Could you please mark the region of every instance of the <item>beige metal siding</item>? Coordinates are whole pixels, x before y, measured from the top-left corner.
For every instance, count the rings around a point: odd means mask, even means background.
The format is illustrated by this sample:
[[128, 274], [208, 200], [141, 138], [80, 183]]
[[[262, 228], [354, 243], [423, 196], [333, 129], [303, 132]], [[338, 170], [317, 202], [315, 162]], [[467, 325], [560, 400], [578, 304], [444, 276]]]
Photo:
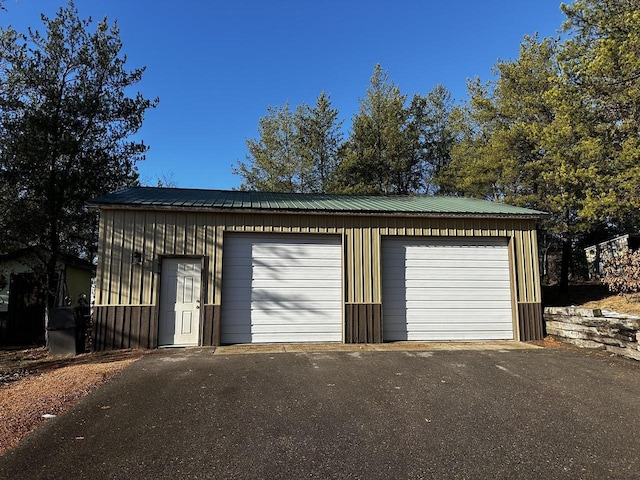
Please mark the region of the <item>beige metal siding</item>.
[[[98, 305], [156, 305], [159, 275], [158, 260], [161, 255], [202, 255], [208, 259], [205, 304], [219, 305], [221, 301], [223, 232], [255, 232], [343, 234], [345, 239], [346, 270], [345, 275], [345, 303], [373, 304], [381, 303], [381, 237], [408, 235], [416, 236], [493, 237], [508, 237], [512, 239], [516, 282], [514, 295], [517, 302], [540, 303], [540, 293], [535, 224], [535, 219], [425, 218], [413, 217], [320, 215], [184, 212], [169, 210], [123, 210], [103, 208], [101, 212], [97, 301]], [[143, 265], [131, 265], [134, 250], [142, 251], [144, 258]]]

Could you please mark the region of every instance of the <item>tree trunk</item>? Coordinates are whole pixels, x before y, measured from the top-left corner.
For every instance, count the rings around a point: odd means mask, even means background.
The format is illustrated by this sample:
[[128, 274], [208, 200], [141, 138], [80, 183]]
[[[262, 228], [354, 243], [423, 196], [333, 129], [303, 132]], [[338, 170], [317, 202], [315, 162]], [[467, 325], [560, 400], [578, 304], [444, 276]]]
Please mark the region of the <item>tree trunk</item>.
[[572, 254], [572, 247], [570, 238], [564, 237], [562, 240], [562, 247], [561, 270], [560, 281], [559, 288], [560, 292], [566, 293], [568, 291], [569, 275], [569, 270], [570, 262]]

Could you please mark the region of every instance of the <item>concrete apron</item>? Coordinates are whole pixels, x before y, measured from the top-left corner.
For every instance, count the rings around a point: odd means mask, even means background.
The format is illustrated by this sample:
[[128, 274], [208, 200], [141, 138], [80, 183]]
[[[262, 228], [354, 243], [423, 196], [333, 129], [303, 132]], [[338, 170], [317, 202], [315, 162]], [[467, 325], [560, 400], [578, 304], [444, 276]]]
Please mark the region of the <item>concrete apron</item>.
[[317, 352], [351, 352], [374, 351], [378, 352], [391, 351], [495, 351], [537, 349], [542, 347], [529, 343], [509, 340], [505, 341], [450, 342], [399, 342], [374, 344], [312, 343], [270, 344], [241, 344], [215, 347], [214, 355], [255, 354], [297, 353], [304, 352], [310, 353]]

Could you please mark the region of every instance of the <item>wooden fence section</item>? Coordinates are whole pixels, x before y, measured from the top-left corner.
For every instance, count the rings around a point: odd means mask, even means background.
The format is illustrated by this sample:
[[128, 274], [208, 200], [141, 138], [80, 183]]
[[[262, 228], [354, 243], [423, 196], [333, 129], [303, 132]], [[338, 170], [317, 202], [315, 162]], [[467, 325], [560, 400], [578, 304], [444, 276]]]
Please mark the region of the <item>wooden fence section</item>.
[[586, 348], [597, 348], [640, 361], [640, 317], [619, 314], [614, 312], [571, 307], [546, 307], [544, 312], [547, 334], [559, 340]]

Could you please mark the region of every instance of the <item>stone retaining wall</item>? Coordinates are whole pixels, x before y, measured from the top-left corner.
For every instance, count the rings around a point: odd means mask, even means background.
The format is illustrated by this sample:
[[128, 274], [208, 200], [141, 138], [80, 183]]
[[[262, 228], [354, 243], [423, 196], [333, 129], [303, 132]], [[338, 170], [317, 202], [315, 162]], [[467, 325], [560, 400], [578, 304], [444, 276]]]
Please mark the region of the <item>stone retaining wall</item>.
[[571, 307], [547, 307], [543, 310], [547, 334], [558, 340], [586, 348], [597, 348], [640, 361], [640, 317], [620, 314], [612, 311]]

